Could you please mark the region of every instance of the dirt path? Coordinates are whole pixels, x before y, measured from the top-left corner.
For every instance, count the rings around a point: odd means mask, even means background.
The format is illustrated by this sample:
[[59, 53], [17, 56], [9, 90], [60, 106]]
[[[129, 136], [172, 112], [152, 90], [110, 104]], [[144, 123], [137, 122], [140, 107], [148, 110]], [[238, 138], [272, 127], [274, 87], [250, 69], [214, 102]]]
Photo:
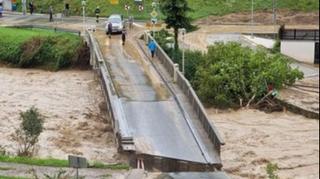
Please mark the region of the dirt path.
[[66, 159], [68, 154], [81, 155], [86, 157], [90, 160], [97, 160], [112, 163], [122, 161], [121, 157], [117, 154], [117, 150], [113, 139], [112, 128], [101, 111], [103, 107], [103, 98], [100, 87], [92, 71], [84, 71], [72, 70], [56, 72], [49, 72], [38, 70], [15, 69], [0, 67], [0, 135], [1, 133], [0, 143], [9, 153], [15, 154], [17, 150], [17, 145], [12, 139], [12, 135], [19, 124], [19, 113], [28, 109], [33, 106], [37, 107], [41, 113], [45, 116], [44, 131], [40, 136], [38, 151], [36, 156], [43, 157], [50, 157]]
[[272, 22], [272, 17], [273, 17], [271, 12], [255, 12], [254, 20], [255, 24], [254, 26], [251, 26], [251, 13], [236, 13], [223, 16], [211, 16], [197, 20], [194, 24], [198, 26], [199, 30], [187, 34], [185, 38], [185, 42], [186, 46], [190, 49], [195, 49], [203, 51], [206, 51], [208, 45], [210, 45], [209, 39], [210, 35], [215, 34], [226, 34], [234, 33], [232, 34], [251, 33], [258, 33], [266, 34], [278, 32], [279, 26], [281, 24], [285, 24], [287, 28], [312, 29], [319, 29], [319, 12], [301, 13], [282, 10], [277, 13], [277, 26], [274, 26]]
[[226, 144], [222, 149], [222, 157], [225, 170], [235, 179], [243, 179], [248, 178], [253, 179], [262, 178], [266, 178], [266, 172], [265, 168], [268, 162], [277, 163], [280, 168], [279, 175], [281, 179], [315, 179], [319, 178], [319, 120], [311, 120], [304, 117], [290, 113], [276, 113], [268, 114], [254, 110], [225, 111], [217, 113], [216, 109], [208, 109], [207, 112], [225, 139]]

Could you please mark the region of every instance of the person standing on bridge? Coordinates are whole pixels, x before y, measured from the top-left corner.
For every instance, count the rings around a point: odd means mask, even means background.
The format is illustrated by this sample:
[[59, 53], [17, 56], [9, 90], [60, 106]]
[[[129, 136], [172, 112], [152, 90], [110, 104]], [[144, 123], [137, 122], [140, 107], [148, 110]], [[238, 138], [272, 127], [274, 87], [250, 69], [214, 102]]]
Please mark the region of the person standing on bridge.
[[108, 34], [110, 39], [111, 39], [112, 31], [112, 24], [113, 23], [109, 22], [107, 30], [107, 34]]
[[101, 13], [99, 6], [97, 6], [95, 10], [96, 18], [96, 22], [99, 23], [100, 11]]
[[123, 28], [122, 33], [122, 45], [125, 45], [126, 37], [127, 33], [126, 28]]
[[49, 8], [49, 22], [53, 22], [53, 8], [51, 5]]
[[148, 47], [151, 53], [152, 58], [154, 58], [155, 53], [156, 49], [157, 48], [155, 43], [154, 40], [151, 40], [148, 45]]

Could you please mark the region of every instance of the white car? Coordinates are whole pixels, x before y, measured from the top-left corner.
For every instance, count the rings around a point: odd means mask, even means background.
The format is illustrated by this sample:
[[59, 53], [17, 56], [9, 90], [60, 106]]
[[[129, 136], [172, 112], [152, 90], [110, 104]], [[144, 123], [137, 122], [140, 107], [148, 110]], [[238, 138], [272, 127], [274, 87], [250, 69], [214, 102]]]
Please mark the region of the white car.
[[108, 21], [106, 21], [106, 24], [105, 29], [107, 33], [108, 31], [108, 27], [111, 22], [112, 26], [112, 33], [121, 32], [122, 32], [123, 28], [124, 28], [124, 24], [122, 16], [117, 14], [113, 14], [115, 15], [111, 15], [108, 19]]

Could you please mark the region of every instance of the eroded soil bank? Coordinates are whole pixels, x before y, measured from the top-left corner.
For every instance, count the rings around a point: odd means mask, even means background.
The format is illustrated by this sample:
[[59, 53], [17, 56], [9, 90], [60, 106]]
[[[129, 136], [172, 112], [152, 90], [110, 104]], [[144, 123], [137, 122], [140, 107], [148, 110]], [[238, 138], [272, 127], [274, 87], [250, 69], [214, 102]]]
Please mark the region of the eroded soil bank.
[[217, 127], [225, 140], [226, 145], [222, 147], [222, 157], [225, 171], [234, 179], [243, 179], [248, 178], [253, 179], [262, 178], [266, 178], [266, 166], [269, 162], [278, 164], [280, 169], [278, 173], [281, 179], [315, 179], [319, 178], [319, 121], [305, 118], [305, 117], [288, 112], [284, 113], [276, 113], [268, 114], [255, 110], [223, 111], [218, 111], [214, 109], [207, 109], [209, 116]]
[[9, 153], [15, 154], [17, 150], [17, 145], [12, 139], [15, 129], [19, 127], [19, 113], [28, 109], [33, 106], [39, 109], [40, 113], [45, 116], [44, 131], [40, 136], [38, 151], [36, 156], [41, 157], [50, 157], [67, 159], [68, 154], [81, 155], [90, 160], [104, 161], [110, 163], [125, 161], [117, 153], [116, 145], [113, 140], [112, 128], [106, 116], [103, 112], [103, 104], [104, 98], [97, 78], [92, 71], [86, 71], [72, 70], [56, 72], [49, 72], [38, 70], [15, 69], [0, 67], [0, 145], [4, 147]]
[[[319, 11], [317, 12], [300, 12], [285, 10], [278, 10], [277, 13], [277, 24], [296, 25], [319, 25]], [[232, 24], [251, 23], [251, 12], [243, 12], [239, 13], [232, 13], [227, 15], [221, 16], [209, 16], [196, 21], [197, 26], [198, 25], [202, 25], [223, 24]], [[254, 23], [263, 24], [273, 24], [273, 13], [269, 11], [256, 11], [254, 14]]]

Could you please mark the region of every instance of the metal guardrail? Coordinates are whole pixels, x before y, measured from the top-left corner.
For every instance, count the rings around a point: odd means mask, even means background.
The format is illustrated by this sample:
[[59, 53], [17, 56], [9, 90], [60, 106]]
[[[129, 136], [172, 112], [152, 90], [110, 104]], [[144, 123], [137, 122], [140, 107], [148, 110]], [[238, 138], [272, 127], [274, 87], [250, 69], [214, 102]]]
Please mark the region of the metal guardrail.
[[20, 28], [18, 29], [22, 28], [29, 29], [27, 28], [32, 29], [37, 29], [52, 30], [56, 32], [63, 32], [75, 34], [80, 36], [81, 35], [81, 31], [68, 29], [62, 28], [52, 27], [48, 26], [32, 25], [17, 25], [15, 26], [7, 26], [5, 27], [16, 28]]
[[105, 96], [108, 112], [107, 110], [108, 115], [112, 120], [112, 124], [117, 140], [119, 147], [124, 151], [131, 151], [135, 150], [133, 138], [132, 134], [130, 131], [125, 118], [121, 101], [117, 93], [107, 66], [98, 44], [96, 40], [93, 36], [89, 31], [85, 31], [85, 37], [87, 41], [90, 48], [91, 54], [91, 58], [90, 62], [93, 67], [98, 73], [99, 77], [100, 76], [102, 88]]
[[161, 62], [162, 64], [173, 78], [176, 72], [177, 78], [177, 82], [178, 86], [182, 89], [183, 93], [188, 97], [189, 101], [192, 105], [192, 106], [196, 113], [210, 139], [213, 143], [219, 152], [220, 152], [221, 145], [225, 145], [223, 140], [219, 134], [218, 131], [214, 125], [210, 123], [210, 121], [201, 102], [199, 98], [192, 87], [190, 83], [184, 76], [180, 71], [176, 71], [174, 62], [171, 59], [160, 46], [150, 34], [146, 33], [145, 34], [144, 39], [147, 43], [151, 38], [156, 44], [157, 48], [156, 55]]
[[281, 28], [279, 32], [280, 38], [282, 40], [302, 40], [315, 41], [319, 41], [319, 30], [317, 29], [287, 29]]

